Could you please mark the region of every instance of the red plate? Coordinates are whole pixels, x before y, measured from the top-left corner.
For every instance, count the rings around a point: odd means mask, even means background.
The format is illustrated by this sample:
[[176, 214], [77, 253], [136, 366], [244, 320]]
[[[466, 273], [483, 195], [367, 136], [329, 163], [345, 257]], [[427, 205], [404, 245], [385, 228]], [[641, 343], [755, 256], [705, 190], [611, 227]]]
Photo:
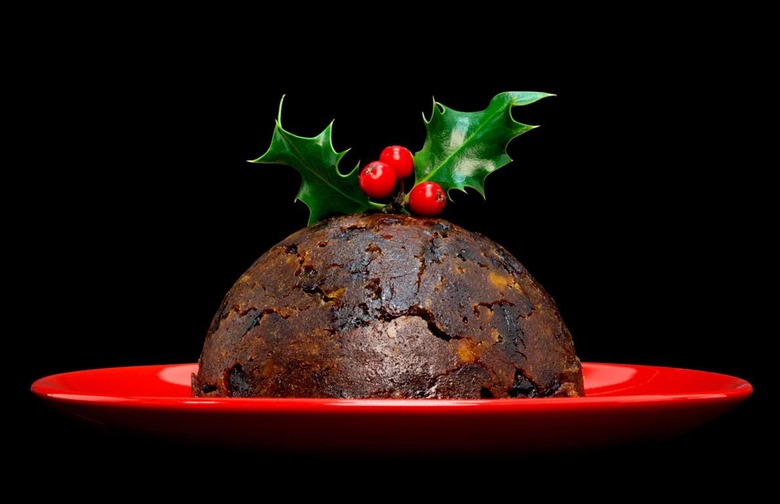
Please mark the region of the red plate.
[[606, 446], [637, 441], [671, 439], [712, 420], [749, 398], [754, 388], [745, 380], [723, 374], [677, 368], [617, 364], [583, 363], [587, 398], [447, 400], [417, 399], [351, 400], [347, 399], [197, 398], [190, 397], [190, 375], [198, 369], [196, 364], [160, 365], [96, 369], [52, 375], [33, 382], [31, 391], [69, 414], [105, 425], [191, 443], [291, 452], [342, 454], [492, 454], [519, 454]]

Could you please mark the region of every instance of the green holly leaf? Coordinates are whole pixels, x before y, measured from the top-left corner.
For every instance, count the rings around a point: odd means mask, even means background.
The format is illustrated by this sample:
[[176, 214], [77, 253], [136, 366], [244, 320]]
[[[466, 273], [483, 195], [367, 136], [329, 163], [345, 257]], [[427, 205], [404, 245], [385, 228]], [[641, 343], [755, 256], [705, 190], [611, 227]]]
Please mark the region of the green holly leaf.
[[431, 181], [438, 183], [448, 195], [450, 190], [456, 189], [465, 192], [467, 187], [472, 188], [485, 197], [484, 183], [486, 176], [513, 161], [506, 152], [506, 148], [511, 140], [536, 127], [515, 121], [511, 112], [513, 107], [527, 105], [553, 94], [543, 92], [503, 92], [495, 96], [485, 110], [478, 112], [462, 112], [450, 109], [435, 101], [430, 119], [425, 119], [426, 137], [423, 148], [414, 155], [416, 183]]
[[278, 116], [270, 146], [264, 154], [251, 162], [265, 164], [279, 164], [291, 166], [299, 172], [302, 182], [295, 200], [301, 200], [310, 210], [308, 225], [312, 225], [323, 218], [335, 214], [362, 213], [370, 209], [381, 209], [382, 205], [370, 201], [360, 188], [357, 173], [359, 165], [344, 175], [339, 169], [339, 162], [348, 151], [336, 152], [332, 144], [332, 122], [316, 137], [301, 137], [286, 131], [282, 126], [281, 116], [284, 97], [280, 101]]

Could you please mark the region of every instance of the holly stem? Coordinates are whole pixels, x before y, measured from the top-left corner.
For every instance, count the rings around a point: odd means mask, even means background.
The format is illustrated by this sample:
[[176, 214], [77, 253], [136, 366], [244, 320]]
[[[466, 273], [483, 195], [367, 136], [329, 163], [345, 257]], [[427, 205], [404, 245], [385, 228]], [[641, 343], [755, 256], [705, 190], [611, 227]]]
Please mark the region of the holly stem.
[[401, 178], [398, 190], [390, 202], [385, 205], [381, 210], [385, 213], [409, 213], [405, 208], [408, 203], [408, 196], [405, 192], [405, 187], [404, 180]]

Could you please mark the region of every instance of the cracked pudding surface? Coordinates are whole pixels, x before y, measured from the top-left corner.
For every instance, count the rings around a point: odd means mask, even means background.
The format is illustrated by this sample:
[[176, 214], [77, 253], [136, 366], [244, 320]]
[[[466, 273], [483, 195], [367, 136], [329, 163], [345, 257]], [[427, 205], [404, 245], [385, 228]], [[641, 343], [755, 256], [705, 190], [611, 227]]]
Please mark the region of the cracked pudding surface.
[[584, 395], [582, 371], [571, 336], [552, 298], [513, 255], [490, 239], [441, 219], [382, 214], [338, 216], [295, 232], [260, 256], [228, 291], [207, 332], [200, 358], [198, 373], [192, 376], [192, 392], [194, 396], [378, 398], [501, 398], [568, 397]]

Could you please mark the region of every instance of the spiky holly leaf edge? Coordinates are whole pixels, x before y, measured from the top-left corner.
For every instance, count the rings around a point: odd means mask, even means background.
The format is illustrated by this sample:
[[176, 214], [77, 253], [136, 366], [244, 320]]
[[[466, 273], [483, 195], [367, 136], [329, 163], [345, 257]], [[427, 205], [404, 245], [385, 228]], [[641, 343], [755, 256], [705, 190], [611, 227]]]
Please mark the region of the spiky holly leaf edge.
[[301, 184], [295, 199], [304, 203], [309, 208], [309, 226], [331, 215], [341, 213], [360, 213], [370, 210], [379, 211], [385, 205], [373, 202], [360, 189], [357, 176], [359, 164], [346, 174], [341, 172], [338, 164], [350, 149], [338, 152], [334, 148], [332, 142], [333, 121], [316, 137], [305, 137], [293, 134], [283, 128], [282, 117], [283, 95], [280, 101], [278, 113], [270, 146], [263, 155], [248, 162], [263, 164], [281, 164], [293, 167], [301, 176]]
[[[512, 108], [527, 105], [556, 94], [534, 91], [500, 92], [492, 98], [487, 108], [481, 111], [463, 112], [451, 109], [434, 99], [430, 118], [423, 117], [426, 129], [426, 137], [423, 147], [414, 154], [415, 176], [415, 185], [428, 181], [433, 181], [440, 185], [450, 199], [452, 190], [467, 192], [466, 188], [472, 188], [485, 198], [484, 182], [487, 176], [514, 161], [506, 152], [510, 142], [522, 134], [539, 126], [517, 122], [512, 115]], [[468, 158], [474, 150], [468, 148], [470, 142], [475, 139], [479, 140], [491, 122], [495, 131], [493, 141], [476, 145], [485, 149], [493, 148], [494, 159], [486, 158]], [[449, 140], [435, 145], [434, 140], [438, 133], [435, 129], [442, 125], [451, 127], [445, 129]], [[461, 139], [454, 133], [459, 129], [467, 128], [475, 122], [480, 124], [468, 137], [464, 134]], [[445, 160], [431, 159], [436, 153], [432, 152], [437, 148], [444, 149], [445, 144], [452, 148], [451, 152], [444, 153]]]

